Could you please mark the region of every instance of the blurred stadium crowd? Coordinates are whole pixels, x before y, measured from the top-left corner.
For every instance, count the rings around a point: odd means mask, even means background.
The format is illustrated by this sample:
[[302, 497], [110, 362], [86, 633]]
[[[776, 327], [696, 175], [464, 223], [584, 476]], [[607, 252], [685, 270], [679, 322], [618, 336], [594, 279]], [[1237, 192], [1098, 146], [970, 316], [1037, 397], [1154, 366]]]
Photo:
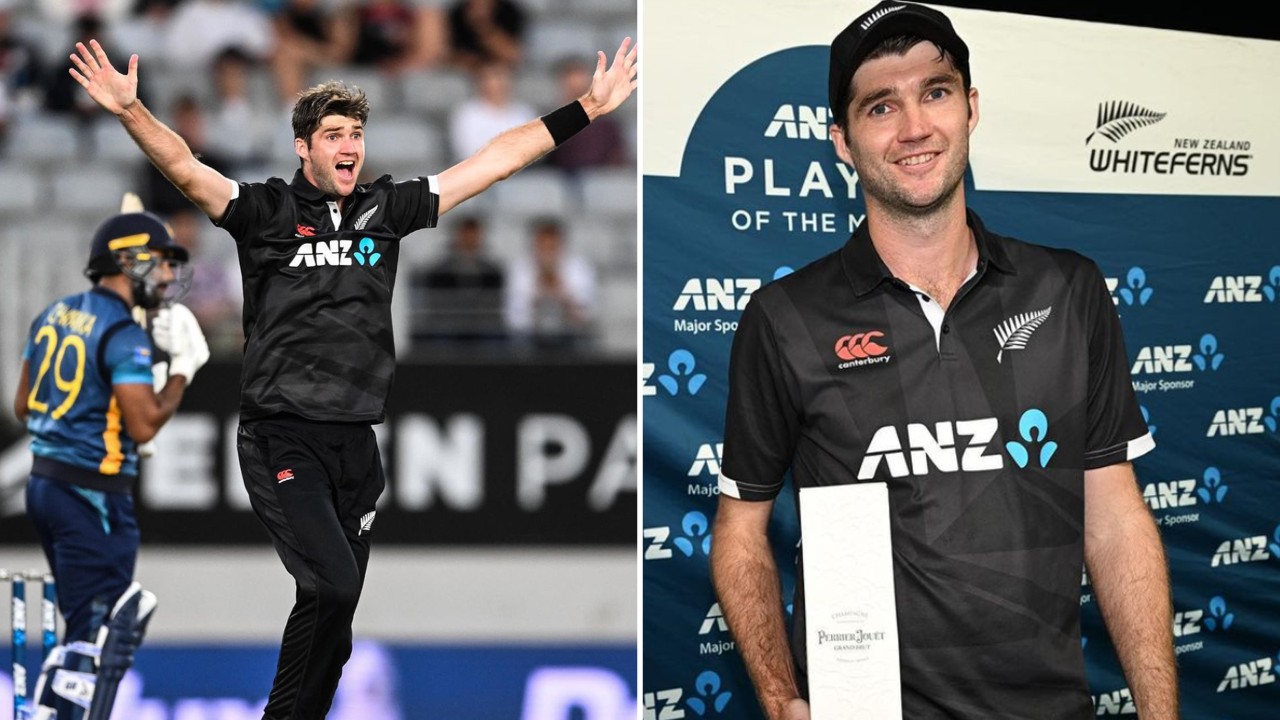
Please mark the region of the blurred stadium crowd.
[[[66, 72], [75, 41], [97, 37], [122, 72], [133, 52], [140, 56], [140, 97], [153, 112], [186, 139], [203, 160], [237, 181], [259, 181], [273, 175], [290, 178], [298, 166], [288, 115], [298, 90], [334, 78], [365, 89], [373, 107], [367, 127], [365, 181], [387, 172], [400, 179], [440, 172], [503, 130], [546, 113], [586, 91], [597, 49], [611, 58], [623, 37], [636, 37], [635, 0], [0, 0], [0, 280], [0, 379], [10, 388], [27, 323], [53, 297], [84, 288], [81, 272], [93, 227], [118, 209], [124, 191], [140, 193], [146, 208], [164, 216], [193, 257], [195, 284], [187, 303], [200, 319], [216, 357], [236, 358], [240, 350], [240, 279], [234, 244], [156, 173], [115, 119], [100, 112]], [[398, 350], [402, 356], [447, 353], [586, 357], [634, 358], [636, 347], [636, 103], [629, 103], [539, 162], [447, 215], [438, 229], [417, 233], [403, 241], [395, 306]]]

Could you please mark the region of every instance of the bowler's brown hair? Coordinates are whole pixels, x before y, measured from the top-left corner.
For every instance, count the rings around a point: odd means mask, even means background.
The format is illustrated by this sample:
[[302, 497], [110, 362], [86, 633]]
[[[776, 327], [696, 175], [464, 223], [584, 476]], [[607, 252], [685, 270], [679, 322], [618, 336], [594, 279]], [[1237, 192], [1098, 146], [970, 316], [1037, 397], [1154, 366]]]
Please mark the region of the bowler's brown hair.
[[313, 87], [301, 92], [292, 112], [292, 126], [294, 137], [304, 139], [309, 147], [312, 134], [318, 129], [323, 118], [332, 115], [336, 115], [357, 120], [363, 125], [367, 122], [370, 109], [368, 99], [362, 90], [354, 86], [349, 87], [340, 81], [331, 81]]

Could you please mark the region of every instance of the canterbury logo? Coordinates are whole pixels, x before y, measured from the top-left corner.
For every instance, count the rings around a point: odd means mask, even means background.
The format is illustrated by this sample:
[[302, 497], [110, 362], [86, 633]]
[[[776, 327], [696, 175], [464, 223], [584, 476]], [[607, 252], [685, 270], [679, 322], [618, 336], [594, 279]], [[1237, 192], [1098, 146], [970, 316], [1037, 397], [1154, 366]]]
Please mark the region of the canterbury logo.
[[1166, 113], [1159, 113], [1125, 101], [1100, 102], [1095, 132], [1086, 137], [1086, 145], [1096, 133], [1114, 142], [1137, 129], [1157, 123], [1166, 117]]
[[891, 7], [885, 8], [875, 12], [860, 24], [860, 28], [865, 31], [873, 24], [881, 18], [890, 13], [905, 9], [905, 6], [895, 6]]
[[375, 205], [374, 207], [361, 215], [354, 224], [354, 230], [363, 230], [371, 218], [377, 211], [379, 207]]
[[835, 353], [840, 359], [848, 361], [882, 356], [890, 349], [886, 346], [875, 342], [876, 339], [885, 337], [882, 331], [871, 331], [869, 332], [842, 336], [837, 341], [834, 348]]
[[362, 517], [360, 523], [360, 530], [358, 534], [362, 535], [366, 532], [370, 532], [373, 524], [376, 513], [376, 511], [371, 511], [363, 516]]
[[1024, 313], [1015, 316], [1005, 321], [993, 330], [1000, 348], [997, 357], [997, 363], [1002, 362], [1002, 354], [1008, 350], [1020, 350], [1025, 348], [1031, 336], [1045, 321], [1051, 313], [1051, 306], [1043, 310]]
[[294, 475], [292, 469], [284, 469], [277, 473], [276, 478], [278, 483], [282, 483], [289, 480], [293, 479]]

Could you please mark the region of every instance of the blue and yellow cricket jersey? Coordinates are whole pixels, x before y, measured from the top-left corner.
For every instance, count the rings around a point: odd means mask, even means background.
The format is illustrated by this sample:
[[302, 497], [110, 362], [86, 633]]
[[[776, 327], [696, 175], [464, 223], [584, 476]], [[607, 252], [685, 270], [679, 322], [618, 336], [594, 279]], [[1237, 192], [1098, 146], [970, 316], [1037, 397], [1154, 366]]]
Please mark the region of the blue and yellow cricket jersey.
[[32, 435], [33, 473], [61, 479], [89, 488], [118, 492], [127, 491], [138, 472], [136, 445], [125, 429], [113, 386], [117, 384], [152, 384], [152, 344], [144, 329], [132, 320], [130, 306], [119, 296], [101, 287], [58, 300], [34, 320], [23, 357], [28, 362], [30, 391], [27, 400], [27, 429]]

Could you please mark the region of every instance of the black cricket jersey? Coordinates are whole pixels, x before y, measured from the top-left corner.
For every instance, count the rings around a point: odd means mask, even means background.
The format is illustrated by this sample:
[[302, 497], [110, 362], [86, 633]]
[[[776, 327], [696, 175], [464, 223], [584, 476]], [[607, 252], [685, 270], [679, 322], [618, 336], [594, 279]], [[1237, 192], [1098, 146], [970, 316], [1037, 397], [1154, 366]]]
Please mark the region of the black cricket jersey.
[[[1038, 246], [990, 233], [972, 211], [967, 218], [979, 248], [978, 266], [946, 309], [890, 273], [875, 250], [865, 223], [843, 248], [754, 292], [733, 340], [720, 491], [734, 498], [763, 501], [775, 497], [789, 468], [796, 488], [863, 482], [888, 483], [905, 718], [1031, 718], [1045, 720], [1092, 718], [1080, 638], [1079, 609], [1083, 556], [1084, 471], [1130, 460], [1155, 447], [1133, 394], [1119, 319], [1098, 266], [1073, 251]], [[802, 677], [806, 666], [802, 558], [798, 562], [792, 649]]]
[[262, 183], [242, 183], [218, 224], [237, 241], [244, 293], [243, 325], [246, 340], [242, 376], [241, 418], [247, 420], [283, 414], [321, 422], [382, 422], [396, 362], [390, 310], [401, 238], [419, 229], [435, 227], [440, 203], [433, 176], [395, 183], [389, 175], [356, 187], [341, 215], [336, 202], [307, 181], [299, 169], [290, 184], [277, 177]]

